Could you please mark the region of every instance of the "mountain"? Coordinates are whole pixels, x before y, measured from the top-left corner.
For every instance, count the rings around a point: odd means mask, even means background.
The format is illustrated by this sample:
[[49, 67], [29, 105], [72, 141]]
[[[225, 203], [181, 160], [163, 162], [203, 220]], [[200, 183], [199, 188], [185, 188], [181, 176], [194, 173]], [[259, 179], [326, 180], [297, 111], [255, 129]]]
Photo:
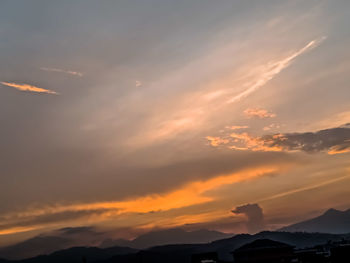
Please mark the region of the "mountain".
[[33, 257], [37, 255], [51, 253], [58, 250], [70, 247], [72, 244], [70, 240], [66, 238], [54, 236], [38, 236], [33, 238], [32, 238], [14, 245], [2, 248], [0, 248], [0, 258], [13, 259], [19, 259]]
[[41, 235], [7, 247], [0, 248], [0, 258], [16, 260], [34, 257], [40, 255], [46, 255], [54, 252], [72, 247], [98, 247], [103, 248], [116, 247], [128, 247], [138, 249], [143, 249], [154, 246], [170, 244], [193, 243], [207, 243], [216, 240], [232, 236], [230, 235], [215, 231], [204, 230], [192, 231], [187, 231], [180, 229], [172, 229], [150, 232], [140, 236], [133, 240], [116, 239], [116, 240], [108, 238], [108, 233], [99, 232], [89, 227], [79, 227], [75, 228], [66, 228], [55, 231], [46, 236]]
[[140, 251], [136, 254], [115, 256], [106, 260], [97, 261], [96, 263], [110, 263], [114, 262], [123, 263], [131, 263], [143, 261], [141, 262], [163, 263], [161, 262], [174, 263], [178, 262], [187, 263], [191, 263], [191, 255], [199, 253], [217, 252], [220, 260], [232, 261], [232, 257], [231, 252], [244, 245], [260, 239], [267, 239], [288, 244], [298, 248], [311, 247], [321, 244], [325, 244], [329, 241], [341, 241], [343, 238], [350, 239], [350, 234], [346, 235], [327, 234], [317, 233], [298, 233], [276, 232], [270, 232], [266, 231], [254, 235], [242, 234], [205, 244], [185, 244], [169, 245], [153, 247], [144, 251]]
[[[170, 229], [157, 231], [153, 231], [140, 236], [135, 239], [131, 241], [121, 240], [116, 240], [115, 245], [121, 245], [126, 246], [134, 248], [143, 249], [156, 246], [171, 244], [185, 244], [204, 243], [208, 243], [215, 240], [226, 238], [232, 236], [232, 234], [227, 234], [215, 231], [206, 230], [188, 231], [179, 228]], [[105, 242], [103, 245], [106, 246]]]
[[28, 263], [48, 263], [46, 262], [55, 263], [79, 263], [83, 262], [83, 258], [89, 260], [86, 262], [91, 262], [99, 260], [104, 260], [112, 257], [112, 256], [128, 254], [134, 254], [138, 251], [130, 248], [116, 247], [104, 249], [93, 247], [74, 247], [72, 248], [58, 251], [48, 255], [44, 255], [22, 260], [15, 262]]
[[280, 229], [278, 231], [295, 232], [311, 232], [330, 233], [339, 234], [346, 233], [350, 233], [350, 209], [343, 211], [338, 210], [334, 209], [328, 209], [325, 213], [318, 217], [287, 226]]
[[310, 247], [317, 245], [324, 244], [330, 241], [339, 241], [343, 239], [350, 239], [350, 234], [338, 234], [310, 233], [300, 232], [296, 233], [280, 232], [270, 232], [266, 231], [254, 235], [242, 234], [208, 243], [203, 244], [179, 244], [158, 246], [139, 251], [134, 249], [117, 247], [106, 248], [88, 247], [76, 247], [55, 252], [51, 254], [17, 261], [6, 261], [3, 263], [42, 263], [46, 262], [55, 263], [63, 262], [68, 263], [81, 263], [84, 257], [88, 263], [113, 263], [115, 262], [122, 263], [150, 262], [155, 263], [175, 263], [179, 262], [186, 263], [191, 263], [191, 256], [198, 253], [217, 252], [220, 260], [232, 261], [232, 257], [231, 252], [244, 245], [260, 239], [267, 239], [288, 244], [299, 248]]

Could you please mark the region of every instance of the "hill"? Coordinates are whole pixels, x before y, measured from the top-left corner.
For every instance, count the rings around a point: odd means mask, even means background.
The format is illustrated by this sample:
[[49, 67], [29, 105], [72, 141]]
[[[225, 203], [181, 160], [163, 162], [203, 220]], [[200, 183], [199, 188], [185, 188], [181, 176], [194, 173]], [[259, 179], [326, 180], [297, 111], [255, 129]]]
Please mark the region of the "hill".
[[313, 232], [341, 234], [346, 233], [350, 233], [350, 209], [343, 211], [338, 210], [334, 209], [330, 209], [320, 216], [288, 226], [279, 229], [279, 231], [294, 232]]
[[343, 239], [350, 239], [350, 234], [336, 234], [310, 233], [266, 232], [262, 232], [254, 235], [245, 234], [237, 235], [233, 237], [219, 240], [210, 243], [202, 244], [181, 244], [158, 246], [139, 251], [128, 248], [122, 248], [118, 247], [101, 249], [96, 247], [86, 248], [81, 247], [58, 251], [46, 256], [38, 256], [33, 258], [17, 261], [15, 263], [40, 263], [49, 262], [53, 263], [64, 262], [68, 263], [81, 262], [83, 257], [87, 258], [87, 262], [104, 263], [110, 263], [114, 262], [123, 263], [145, 262], [160, 263], [175, 263], [177, 262], [190, 263], [192, 254], [211, 252], [218, 252], [220, 260], [232, 261], [232, 257], [231, 252], [244, 245], [259, 239], [269, 239], [275, 241], [282, 242], [299, 248], [310, 247], [321, 244], [325, 244], [329, 241], [339, 241]]
[[0, 248], [0, 258], [16, 260], [35, 257], [39, 255], [47, 255], [56, 251], [67, 249], [73, 247], [98, 247], [102, 248], [119, 247], [128, 247], [136, 249], [145, 249], [150, 247], [171, 244], [181, 244], [185, 243], [189, 244], [196, 243], [207, 243], [216, 240], [231, 237], [233, 234], [225, 234], [220, 232], [207, 230], [187, 231], [177, 228], [150, 232], [140, 236], [133, 240], [113, 239], [108, 238], [108, 233], [100, 233], [89, 227], [80, 227], [76, 228], [67, 228], [59, 230], [46, 236], [41, 235], [7, 247]]
[[204, 229], [195, 231], [186, 231], [179, 228], [171, 229], [157, 231], [153, 231], [140, 236], [135, 239], [130, 241], [126, 240], [108, 240], [102, 243], [100, 247], [106, 247], [116, 245], [121, 246], [125, 246], [140, 249], [144, 249], [157, 246], [172, 244], [193, 244], [208, 243], [217, 240], [225, 238], [232, 237], [234, 234], [227, 234], [216, 231], [212, 231]]

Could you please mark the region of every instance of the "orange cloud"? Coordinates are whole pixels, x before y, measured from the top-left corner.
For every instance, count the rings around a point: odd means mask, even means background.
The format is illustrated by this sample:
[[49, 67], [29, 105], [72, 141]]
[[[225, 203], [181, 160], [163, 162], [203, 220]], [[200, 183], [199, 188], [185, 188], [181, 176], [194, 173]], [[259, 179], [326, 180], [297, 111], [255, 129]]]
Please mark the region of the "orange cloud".
[[245, 115], [246, 115], [251, 118], [254, 117], [261, 118], [272, 118], [276, 117], [276, 114], [270, 112], [264, 109], [254, 108], [249, 108], [244, 111]]
[[207, 138], [212, 146], [217, 147], [222, 144], [226, 144], [229, 149], [259, 151], [283, 151], [287, 152], [302, 151], [309, 153], [326, 152], [331, 155], [337, 154], [350, 153], [350, 125], [347, 124], [343, 126], [314, 132], [298, 133], [287, 133], [283, 134], [281, 133], [266, 135], [259, 137], [252, 136], [245, 132], [241, 133], [232, 133], [223, 137], [213, 137], [209, 136]]
[[[346, 146], [348, 147], [340, 146], [335, 146], [331, 147], [329, 151], [327, 153], [330, 155], [341, 154], [345, 153], [349, 153], [350, 151], [349, 145]], [[346, 141], [349, 143], [350, 143], [350, 140]]]
[[2, 230], [0, 230], [0, 235], [8, 235], [22, 232], [26, 232], [31, 231], [36, 229], [36, 227], [35, 226], [31, 226], [29, 227], [15, 227], [9, 228]]
[[26, 91], [40, 93], [44, 93], [53, 94], [57, 95], [58, 93], [54, 91], [49, 90], [37, 87], [32, 85], [26, 84], [21, 84], [6, 82], [0, 82], [2, 85], [10, 87], [17, 89], [21, 91]]
[[[0, 226], [3, 226], [0, 233], [21, 232], [32, 228], [34, 229], [43, 227], [44, 223], [39, 226], [33, 223], [25, 228], [16, 228], [15, 224], [23, 225], [28, 218], [32, 219], [37, 217], [38, 221], [48, 215], [81, 211], [102, 211], [101, 214], [95, 214], [90, 218], [94, 223], [106, 220], [117, 216], [138, 213], [149, 213], [152, 211], [166, 211], [174, 209], [182, 208], [214, 201], [215, 197], [209, 195], [209, 191], [217, 189], [223, 186], [253, 179], [264, 175], [276, 172], [279, 168], [267, 166], [242, 171], [230, 174], [220, 175], [210, 179], [192, 182], [184, 185], [180, 188], [163, 194], [153, 194], [133, 199], [110, 202], [100, 202], [85, 204], [59, 205], [52, 207], [44, 207], [41, 209], [34, 209], [10, 215], [5, 215], [1, 217], [4, 222], [0, 222]], [[7, 228], [5, 226], [8, 221], [12, 222], [12, 226]], [[62, 224], [62, 222], [57, 222], [57, 224]], [[49, 225], [54, 224], [50, 221]], [[186, 222], [190, 221], [188, 218]]]
[[246, 126], [244, 126], [235, 125], [231, 126], [228, 126], [225, 128], [233, 130], [246, 129], [250, 127], [245, 125]]
[[[260, 137], [255, 137], [251, 136], [247, 133], [232, 133], [230, 136], [233, 138], [235, 143], [241, 143], [245, 146], [240, 148], [242, 149], [249, 149], [253, 151], [282, 151], [283, 149], [282, 147], [273, 145], [273, 141], [265, 140], [264, 138]], [[278, 134], [273, 138], [277, 139], [280, 135], [281, 134]], [[239, 149], [239, 147], [235, 146], [237, 147], [231, 149]], [[280, 139], [283, 140], [283, 138]]]
[[228, 139], [220, 138], [222, 137], [217, 137], [207, 136], [206, 138], [212, 146], [216, 147], [222, 144], [226, 144], [230, 142]]

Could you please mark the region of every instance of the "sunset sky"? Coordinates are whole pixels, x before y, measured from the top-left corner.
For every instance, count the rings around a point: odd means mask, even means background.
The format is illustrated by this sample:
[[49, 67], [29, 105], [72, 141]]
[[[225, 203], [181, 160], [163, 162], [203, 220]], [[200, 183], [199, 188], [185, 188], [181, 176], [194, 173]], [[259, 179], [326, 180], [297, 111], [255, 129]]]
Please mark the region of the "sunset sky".
[[233, 208], [256, 203], [264, 212], [264, 229], [272, 230], [320, 214], [329, 208], [349, 209], [350, 203], [350, 0], [262, 0], [257, 1], [235, 0], [141, 0], [91, 1], [1, 0], [0, 8], [0, 246], [65, 227], [92, 226], [105, 231], [116, 231], [118, 237], [129, 238], [150, 230], [180, 227], [191, 230], [204, 228], [232, 233], [250, 232], [246, 213], [232, 213]]

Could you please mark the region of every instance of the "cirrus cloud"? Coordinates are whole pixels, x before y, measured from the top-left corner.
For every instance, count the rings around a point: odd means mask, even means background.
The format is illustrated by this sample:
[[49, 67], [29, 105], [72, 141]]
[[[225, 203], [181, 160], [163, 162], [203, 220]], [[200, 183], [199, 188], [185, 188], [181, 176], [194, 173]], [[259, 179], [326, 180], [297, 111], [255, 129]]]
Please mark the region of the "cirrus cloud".
[[56, 68], [41, 67], [40, 69], [44, 71], [50, 72], [54, 72], [63, 73], [75, 76], [82, 77], [83, 75], [83, 73], [75, 71], [67, 70]]

